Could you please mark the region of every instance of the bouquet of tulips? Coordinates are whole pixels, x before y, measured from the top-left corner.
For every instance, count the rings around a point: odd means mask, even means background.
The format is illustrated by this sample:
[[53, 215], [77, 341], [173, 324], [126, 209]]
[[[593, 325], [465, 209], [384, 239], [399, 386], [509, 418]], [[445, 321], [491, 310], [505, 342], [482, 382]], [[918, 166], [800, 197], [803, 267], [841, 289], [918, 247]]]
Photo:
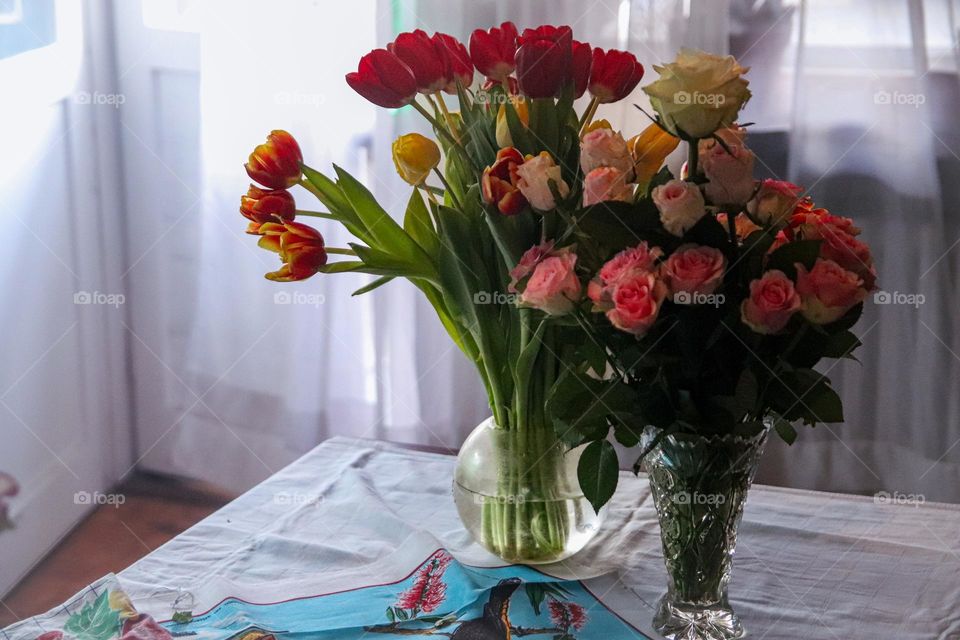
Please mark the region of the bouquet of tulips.
[[[397, 173], [414, 188], [402, 220], [393, 219], [362, 184], [337, 166], [330, 177], [305, 164], [293, 136], [276, 130], [250, 156], [246, 172], [264, 188], [252, 186], [240, 205], [262, 247], [279, 253], [283, 266], [266, 277], [281, 281], [300, 280], [318, 273], [363, 272], [377, 277], [356, 293], [368, 292], [398, 277], [407, 279], [427, 297], [452, 340], [476, 366], [488, 395], [500, 446], [517, 462], [501, 470], [502, 493], [543, 496], [564, 491], [560, 449], [579, 447], [579, 488], [597, 510], [612, 496], [618, 473], [610, 432], [624, 445], [637, 445], [647, 424], [669, 433], [720, 433], [761, 429], [769, 414], [781, 416], [777, 432], [792, 440], [791, 420], [832, 421], [841, 419], [839, 401], [826, 378], [811, 369], [820, 356], [845, 357], [859, 343], [849, 331], [874, 280], [870, 254], [851, 222], [818, 208], [791, 183], [753, 180], [753, 156], [744, 143], [746, 130], [733, 124], [749, 95], [743, 69], [731, 58], [684, 50], [674, 63], [655, 68], [661, 78], [645, 88], [656, 113], [647, 129], [628, 139], [596, 116], [599, 105], [622, 101], [639, 83], [645, 70], [632, 53], [596, 48], [576, 40], [567, 26], [519, 30], [510, 22], [472, 34], [468, 47], [445, 33], [403, 32], [388, 47], [367, 53], [345, 81], [364, 98], [386, 109], [413, 108], [429, 122], [437, 140], [411, 132], [392, 145]], [[540, 560], [560, 558], [572, 531], [567, 508], [547, 500], [484, 503], [479, 542], [506, 559]], [[326, 247], [320, 232], [299, 221], [306, 216], [342, 225], [358, 240], [347, 247]], [[690, 151], [683, 177], [676, 180], [662, 164], [683, 141]], [[299, 184], [319, 200], [324, 211], [298, 210], [288, 189]], [[582, 110], [574, 102], [589, 92]], [[485, 78], [475, 85], [474, 69]]]

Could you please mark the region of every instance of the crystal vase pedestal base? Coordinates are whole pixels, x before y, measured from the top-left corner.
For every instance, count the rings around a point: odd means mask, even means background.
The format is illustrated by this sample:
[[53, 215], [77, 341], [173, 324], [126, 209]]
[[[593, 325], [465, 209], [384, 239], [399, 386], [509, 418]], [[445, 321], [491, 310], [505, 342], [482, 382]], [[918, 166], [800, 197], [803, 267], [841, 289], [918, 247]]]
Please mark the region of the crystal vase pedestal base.
[[707, 638], [737, 639], [746, 637], [744, 629], [738, 617], [725, 599], [712, 605], [704, 606], [693, 606], [680, 602], [675, 602], [669, 592], [660, 599], [653, 621], [654, 627], [667, 638], [673, 640], [699, 640]]

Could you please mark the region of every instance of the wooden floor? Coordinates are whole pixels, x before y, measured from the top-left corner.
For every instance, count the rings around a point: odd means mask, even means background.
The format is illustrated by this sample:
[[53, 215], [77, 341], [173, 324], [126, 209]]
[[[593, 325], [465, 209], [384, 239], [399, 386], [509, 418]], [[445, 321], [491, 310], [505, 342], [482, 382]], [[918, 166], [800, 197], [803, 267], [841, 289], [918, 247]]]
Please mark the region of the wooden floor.
[[0, 603], [0, 629], [25, 617], [44, 612], [61, 603], [88, 584], [110, 572], [118, 572], [224, 505], [234, 497], [211, 486], [163, 477], [137, 473], [113, 492], [125, 495], [125, 503], [117, 507], [104, 504], [82, 522]]

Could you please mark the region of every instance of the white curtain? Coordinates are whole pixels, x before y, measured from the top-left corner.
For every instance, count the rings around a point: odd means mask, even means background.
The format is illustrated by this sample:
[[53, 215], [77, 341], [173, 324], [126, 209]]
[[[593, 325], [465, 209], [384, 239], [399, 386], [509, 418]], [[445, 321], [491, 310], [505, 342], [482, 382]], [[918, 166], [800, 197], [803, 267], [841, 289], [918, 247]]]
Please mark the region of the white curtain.
[[[523, 27], [547, 22], [571, 24], [580, 40], [635, 51], [653, 78], [652, 64], [671, 59], [680, 45], [734, 53], [750, 66], [754, 96], [743, 118], [758, 123], [751, 136], [762, 173], [806, 185], [816, 199], [838, 213], [856, 218], [875, 251], [884, 292], [925, 295], [924, 305], [874, 305], [858, 326], [863, 338], [862, 365], [842, 362], [830, 371], [845, 400], [847, 423], [804, 432], [792, 449], [775, 442], [762, 466], [761, 481], [840, 491], [925, 493], [927, 499], [960, 500], [960, 465], [956, 315], [957, 221], [943, 214], [960, 201], [960, 133], [948, 106], [957, 104], [954, 7], [945, 0], [763, 0], [601, 0], [587, 4], [571, 0], [378, 0], [349, 3], [277, 2], [267, 11], [236, 2], [215, 3], [203, 32], [202, 90], [205, 197], [195, 326], [183, 369], [197, 389], [212, 389], [200, 402], [182, 390], [168, 390], [191, 408], [176, 435], [174, 470], [240, 486], [249, 485], [329, 435], [345, 434], [456, 447], [487, 411], [478, 378], [441, 331], [430, 309], [407, 283], [395, 282], [363, 298], [348, 295], [365, 280], [353, 276], [319, 277], [292, 286], [264, 282], [262, 272], [275, 268], [275, 259], [242, 234], [235, 205], [246, 184], [240, 161], [270, 128], [285, 127], [300, 139], [308, 162], [325, 171], [333, 161], [359, 174], [396, 216], [410, 192], [393, 173], [388, 144], [398, 134], [421, 127], [414, 113], [376, 111], [347, 88], [342, 77], [363, 53], [410, 28], [445, 31], [466, 40], [472, 28], [511, 19]], [[639, 90], [621, 104], [602, 107], [600, 114], [627, 132], [639, 131], [648, 121], [632, 104], [648, 107]], [[346, 238], [331, 225], [319, 224], [330, 244], [342, 246]], [[288, 291], [305, 304], [274, 304], [274, 295]], [[315, 207], [307, 193], [297, 193], [301, 208]]]

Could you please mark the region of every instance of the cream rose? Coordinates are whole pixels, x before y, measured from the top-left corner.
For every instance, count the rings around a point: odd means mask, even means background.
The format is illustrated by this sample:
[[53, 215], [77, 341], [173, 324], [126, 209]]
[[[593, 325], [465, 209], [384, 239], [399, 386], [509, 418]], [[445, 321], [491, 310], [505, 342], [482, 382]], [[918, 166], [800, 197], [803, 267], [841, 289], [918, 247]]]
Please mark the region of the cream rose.
[[704, 200], [699, 188], [692, 183], [674, 179], [653, 189], [651, 197], [660, 214], [661, 221], [668, 232], [679, 237], [698, 222], [706, 213]]
[[802, 192], [800, 187], [789, 182], [766, 179], [761, 182], [759, 190], [756, 195], [748, 204], [747, 209], [753, 218], [767, 225], [778, 225], [786, 223], [800, 201]]
[[753, 153], [743, 145], [729, 145], [725, 148], [719, 144], [715, 144], [703, 155], [702, 168], [708, 181], [704, 186], [705, 195], [714, 205], [729, 204], [746, 204], [753, 194], [755, 187], [753, 176], [754, 162], [755, 158]]
[[569, 186], [562, 180], [560, 167], [556, 164], [548, 152], [544, 151], [536, 156], [528, 157], [524, 163], [516, 168], [516, 172], [519, 178], [517, 186], [523, 195], [534, 208], [540, 211], [549, 211], [557, 206], [548, 182], [553, 181], [560, 196], [565, 198], [569, 193]]
[[616, 201], [631, 202], [633, 198], [633, 185], [628, 182], [626, 174], [616, 168], [603, 166], [592, 170], [584, 177], [583, 202], [584, 207], [606, 201]]
[[718, 129], [734, 123], [740, 110], [749, 98], [748, 81], [741, 76], [750, 69], [739, 65], [733, 56], [719, 56], [692, 49], [681, 49], [675, 61], [662, 66], [654, 65], [654, 70], [660, 74], [660, 78], [643, 89], [665, 126], [674, 134], [689, 138], [705, 138]]

